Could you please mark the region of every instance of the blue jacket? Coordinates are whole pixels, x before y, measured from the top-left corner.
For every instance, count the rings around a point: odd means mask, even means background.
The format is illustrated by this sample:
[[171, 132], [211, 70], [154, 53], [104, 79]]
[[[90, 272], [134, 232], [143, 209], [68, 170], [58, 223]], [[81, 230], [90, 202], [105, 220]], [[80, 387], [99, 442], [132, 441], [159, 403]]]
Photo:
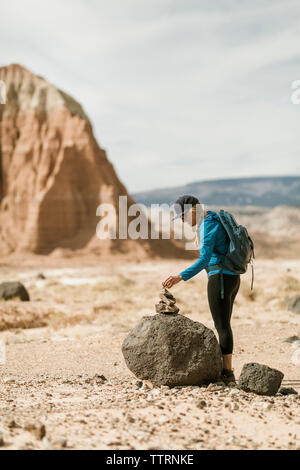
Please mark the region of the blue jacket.
[[[221, 256], [213, 252], [215, 247], [221, 254], [226, 254], [229, 244], [229, 240], [227, 239], [225, 230], [223, 227], [218, 214], [214, 211], [207, 211], [207, 215], [203, 220], [199, 228], [200, 248], [199, 246], [200, 254], [199, 259], [192, 265], [180, 273], [185, 282], [200, 272], [206, 267], [221, 262]], [[217, 269], [208, 273], [208, 277], [221, 271]], [[236, 273], [223, 269], [223, 274], [229, 274], [236, 275]]]

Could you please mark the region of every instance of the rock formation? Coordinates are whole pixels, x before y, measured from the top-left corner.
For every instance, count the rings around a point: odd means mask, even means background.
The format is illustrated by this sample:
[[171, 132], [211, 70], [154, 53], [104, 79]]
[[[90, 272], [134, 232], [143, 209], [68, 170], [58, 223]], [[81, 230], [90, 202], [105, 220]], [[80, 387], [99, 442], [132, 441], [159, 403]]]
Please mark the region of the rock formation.
[[159, 294], [160, 299], [161, 299], [159, 303], [155, 305], [156, 309], [156, 312], [158, 313], [171, 314], [169, 313], [175, 314], [179, 313], [179, 308], [174, 304], [176, 304], [176, 300], [174, 296], [165, 288], [162, 288], [160, 295]]
[[156, 386], [165, 385], [169, 386], [184, 385], [201, 385], [216, 381], [220, 378], [221, 370], [221, 351], [217, 340], [213, 332], [202, 324], [181, 315], [173, 314], [166, 315], [162, 314], [143, 317], [132, 331], [128, 334], [123, 343], [122, 350], [128, 368], [141, 380], [147, 380]]
[[278, 391], [280, 387], [284, 374], [278, 370], [274, 369], [262, 364], [254, 363], [249, 363], [244, 365], [240, 376], [238, 384], [241, 389], [247, 392], [251, 392], [255, 393], [259, 395], [265, 395], [270, 396], [275, 395]]
[[5, 81], [7, 92], [6, 104], [0, 106], [0, 253], [5, 254], [17, 251], [28, 251], [36, 253], [48, 253], [57, 247], [73, 249], [85, 248], [100, 253], [127, 253], [169, 256], [188, 256], [175, 242], [167, 240], [99, 240], [96, 236], [96, 227], [100, 219], [96, 215], [96, 210], [100, 203], [110, 203], [114, 205], [118, 216], [119, 195], [128, 196], [128, 204], [135, 202], [128, 195], [126, 189], [119, 180], [112, 165], [108, 160], [105, 152], [98, 144], [94, 137], [91, 123], [79, 103], [65, 93], [19, 65], [14, 64], [0, 68], [0, 80]]

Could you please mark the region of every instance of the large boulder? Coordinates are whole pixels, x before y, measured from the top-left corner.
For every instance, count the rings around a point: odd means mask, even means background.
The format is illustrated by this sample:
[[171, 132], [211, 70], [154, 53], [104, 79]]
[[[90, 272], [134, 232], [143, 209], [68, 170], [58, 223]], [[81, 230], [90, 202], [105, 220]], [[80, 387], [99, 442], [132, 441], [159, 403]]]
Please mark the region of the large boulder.
[[23, 301], [29, 301], [30, 299], [28, 292], [22, 283], [18, 282], [5, 282], [0, 284], [0, 298], [1, 298], [5, 300], [10, 300], [16, 298], [18, 298]]
[[284, 374], [280, 371], [262, 364], [254, 363], [246, 363], [243, 367], [239, 380], [238, 384], [241, 389], [247, 392], [252, 392], [261, 395], [273, 396], [277, 393], [280, 387]]
[[132, 331], [128, 334], [123, 343], [122, 350], [127, 366], [139, 379], [148, 380], [157, 386], [164, 385], [170, 386], [183, 385], [201, 385], [216, 381], [220, 378], [222, 359], [220, 347], [213, 331], [209, 329], [200, 323], [178, 314], [158, 315], [143, 317]]

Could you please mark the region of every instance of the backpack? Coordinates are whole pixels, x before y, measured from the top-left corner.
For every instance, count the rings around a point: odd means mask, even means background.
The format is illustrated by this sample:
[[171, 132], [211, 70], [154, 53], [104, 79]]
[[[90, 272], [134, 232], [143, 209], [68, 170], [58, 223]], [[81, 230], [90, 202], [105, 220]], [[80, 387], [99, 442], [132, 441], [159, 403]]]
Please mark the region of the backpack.
[[253, 259], [255, 258], [254, 249], [254, 244], [245, 226], [238, 225], [235, 219], [231, 213], [222, 209], [218, 213], [220, 221], [226, 233], [229, 240], [229, 245], [226, 254], [222, 254], [215, 249], [214, 251], [221, 256], [221, 262], [217, 265], [209, 266], [207, 272], [211, 271], [217, 267], [221, 269], [221, 298], [224, 299], [224, 292], [223, 269], [231, 271], [237, 274], [242, 274], [246, 272], [250, 262], [252, 269], [251, 291], [253, 288], [254, 275], [253, 264]]

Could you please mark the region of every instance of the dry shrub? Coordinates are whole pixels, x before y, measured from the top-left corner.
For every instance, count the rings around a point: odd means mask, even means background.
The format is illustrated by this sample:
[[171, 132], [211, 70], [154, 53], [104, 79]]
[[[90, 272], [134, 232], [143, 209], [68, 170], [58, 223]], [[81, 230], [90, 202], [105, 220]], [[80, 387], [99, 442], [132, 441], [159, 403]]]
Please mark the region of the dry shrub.
[[93, 312], [87, 315], [79, 314], [67, 314], [64, 312], [50, 308], [33, 305], [26, 305], [22, 304], [18, 305], [10, 304], [6, 304], [5, 307], [1, 305], [0, 312], [0, 331], [12, 329], [23, 329], [38, 328], [50, 326], [55, 329], [62, 328], [68, 326], [72, 326], [82, 322], [87, 323], [92, 321], [96, 318]]
[[0, 308], [0, 332], [9, 329], [20, 329], [37, 328], [47, 326], [49, 317], [51, 312], [49, 309], [38, 310], [31, 308], [27, 308], [22, 304], [18, 306], [11, 304]]
[[292, 276], [287, 275], [283, 276], [279, 279], [280, 289], [286, 293], [290, 293], [293, 292], [298, 293], [300, 289], [300, 281], [294, 277]]
[[95, 320], [95, 316], [92, 311], [90, 314], [85, 315], [81, 314], [77, 314], [69, 315], [63, 312], [57, 311], [52, 311], [47, 322], [47, 326], [51, 326], [55, 330], [71, 326], [74, 326], [78, 324], [83, 324], [90, 323]]

